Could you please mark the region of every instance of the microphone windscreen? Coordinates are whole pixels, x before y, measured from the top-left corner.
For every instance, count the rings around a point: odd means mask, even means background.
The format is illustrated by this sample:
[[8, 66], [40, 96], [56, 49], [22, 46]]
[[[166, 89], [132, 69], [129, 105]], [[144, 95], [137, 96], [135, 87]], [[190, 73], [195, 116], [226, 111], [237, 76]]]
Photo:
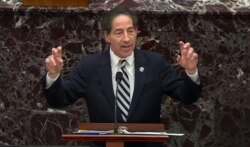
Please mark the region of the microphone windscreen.
[[120, 71], [116, 73], [116, 82], [120, 82], [122, 79], [122, 71], [121, 73]]

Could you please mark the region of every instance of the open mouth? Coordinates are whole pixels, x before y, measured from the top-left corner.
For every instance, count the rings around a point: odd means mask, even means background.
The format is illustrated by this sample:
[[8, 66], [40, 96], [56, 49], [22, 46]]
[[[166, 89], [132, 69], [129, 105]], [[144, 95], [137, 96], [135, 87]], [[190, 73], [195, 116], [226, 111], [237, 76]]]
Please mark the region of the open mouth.
[[131, 49], [131, 45], [124, 45], [120, 47], [124, 50], [130, 50]]

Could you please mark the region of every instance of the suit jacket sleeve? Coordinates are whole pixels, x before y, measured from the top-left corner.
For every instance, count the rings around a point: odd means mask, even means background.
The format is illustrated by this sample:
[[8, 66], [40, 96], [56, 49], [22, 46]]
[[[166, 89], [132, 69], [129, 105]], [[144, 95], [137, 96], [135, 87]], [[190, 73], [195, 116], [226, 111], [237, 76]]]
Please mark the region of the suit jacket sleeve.
[[201, 96], [202, 86], [197, 84], [190, 79], [185, 73], [185, 76], [183, 77], [179, 77], [176, 73], [174, 69], [172, 68], [170, 64], [168, 64], [164, 58], [164, 56], [162, 62], [161, 78], [162, 84], [165, 94], [166, 94], [170, 96], [174, 99], [183, 103], [184, 104], [190, 104], [194, 102]]
[[79, 98], [85, 97], [86, 85], [85, 75], [84, 70], [84, 66], [82, 66], [82, 62], [80, 62], [72, 71], [68, 77], [64, 79], [63, 80], [61, 76], [52, 84], [50, 88], [46, 89], [45, 88], [46, 80], [46, 76], [44, 76], [43, 81], [44, 93], [47, 99], [47, 102], [50, 106], [60, 108], [58, 107], [63, 107], [69, 105], [73, 103]]

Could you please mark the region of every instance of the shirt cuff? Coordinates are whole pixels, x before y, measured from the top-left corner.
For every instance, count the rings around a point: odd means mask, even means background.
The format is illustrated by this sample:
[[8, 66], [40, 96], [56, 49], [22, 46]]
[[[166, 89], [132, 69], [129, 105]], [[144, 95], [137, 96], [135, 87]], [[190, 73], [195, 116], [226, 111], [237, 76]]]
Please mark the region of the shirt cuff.
[[48, 76], [48, 74], [47, 72], [46, 79], [46, 89], [50, 88], [53, 83], [57, 80], [60, 75], [59, 73], [56, 78], [53, 79]]
[[186, 71], [186, 73], [192, 81], [199, 85], [200, 85], [200, 80], [198, 72], [198, 68], [195, 73], [190, 75], [190, 73], [189, 75]]

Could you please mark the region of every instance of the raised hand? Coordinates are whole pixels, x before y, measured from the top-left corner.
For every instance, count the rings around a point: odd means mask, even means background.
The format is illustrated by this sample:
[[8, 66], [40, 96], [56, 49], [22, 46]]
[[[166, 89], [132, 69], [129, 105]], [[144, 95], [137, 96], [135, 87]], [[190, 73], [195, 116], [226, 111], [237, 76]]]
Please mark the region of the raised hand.
[[185, 68], [186, 72], [191, 75], [195, 73], [197, 69], [198, 61], [198, 55], [194, 50], [190, 43], [189, 42], [185, 43], [183, 41], [179, 41], [180, 56], [179, 54], [177, 57], [177, 61], [181, 67]]
[[53, 79], [57, 77], [60, 73], [62, 69], [63, 65], [62, 52], [62, 47], [60, 46], [56, 48], [52, 48], [52, 54], [45, 59], [46, 67], [46, 68], [48, 72], [48, 76]]

